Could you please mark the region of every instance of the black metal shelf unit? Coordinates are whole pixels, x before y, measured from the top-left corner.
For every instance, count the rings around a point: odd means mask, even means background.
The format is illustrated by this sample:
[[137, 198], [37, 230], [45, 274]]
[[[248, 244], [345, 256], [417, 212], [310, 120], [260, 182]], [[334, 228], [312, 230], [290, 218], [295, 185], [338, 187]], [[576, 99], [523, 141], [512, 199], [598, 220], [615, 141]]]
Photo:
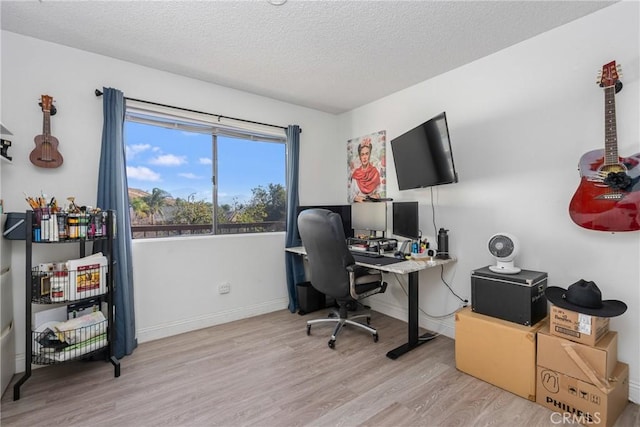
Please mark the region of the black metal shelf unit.
[[[120, 377], [120, 362], [114, 355], [113, 344], [115, 336], [113, 295], [114, 289], [114, 280], [112, 268], [114, 264], [113, 255], [115, 228], [114, 211], [108, 211], [104, 219], [106, 232], [97, 233], [76, 238], [57, 238], [53, 241], [34, 241], [40, 238], [40, 233], [35, 233], [38, 217], [33, 211], [29, 210], [25, 214], [26, 253], [25, 262], [26, 282], [25, 311], [25, 373], [14, 385], [14, 400], [20, 399], [20, 388], [31, 377], [32, 365], [50, 365], [102, 355], [114, 365], [114, 377]], [[33, 266], [33, 244], [79, 244], [79, 259], [91, 260], [86, 258], [87, 244], [101, 242], [106, 263], [93, 265], [87, 264], [73, 268], [70, 260], [65, 264], [72, 268], [62, 270], [45, 263]], [[61, 307], [70, 317], [64, 328], [57, 322], [56, 327], [34, 328], [32, 314], [33, 304]]]

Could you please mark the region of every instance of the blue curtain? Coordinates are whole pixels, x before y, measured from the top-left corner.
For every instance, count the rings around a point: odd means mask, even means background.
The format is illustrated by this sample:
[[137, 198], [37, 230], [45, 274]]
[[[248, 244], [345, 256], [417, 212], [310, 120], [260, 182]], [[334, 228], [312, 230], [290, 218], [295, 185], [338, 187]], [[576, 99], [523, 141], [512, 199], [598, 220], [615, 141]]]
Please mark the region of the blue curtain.
[[128, 186], [126, 172], [124, 134], [125, 100], [123, 93], [117, 89], [109, 88], [103, 88], [103, 130], [98, 182], [97, 206], [104, 210], [116, 210], [115, 221], [116, 237], [113, 248], [115, 264], [113, 270], [115, 291], [113, 297], [115, 308], [115, 317], [114, 324], [115, 328], [114, 357], [120, 358], [126, 355], [130, 355], [137, 346], [135, 323], [132, 264], [131, 252], [132, 244], [128, 195]]
[[[287, 137], [287, 183], [288, 187], [287, 198], [287, 215], [286, 222], [287, 226], [286, 235], [286, 247], [293, 247], [301, 245], [297, 227], [297, 220], [296, 213], [299, 202], [298, 193], [299, 160], [300, 134], [300, 128], [296, 125], [289, 125], [286, 131]], [[304, 280], [305, 276], [303, 262], [300, 256], [298, 255], [285, 252], [286, 273], [289, 302], [288, 308], [293, 313], [297, 311], [298, 307], [297, 290], [296, 285]]]

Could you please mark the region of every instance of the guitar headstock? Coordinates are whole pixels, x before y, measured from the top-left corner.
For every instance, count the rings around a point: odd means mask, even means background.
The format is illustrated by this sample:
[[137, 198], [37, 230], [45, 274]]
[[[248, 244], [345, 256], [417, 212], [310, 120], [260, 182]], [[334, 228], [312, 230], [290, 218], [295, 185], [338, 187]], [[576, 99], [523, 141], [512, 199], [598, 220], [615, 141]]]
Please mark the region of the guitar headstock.
[[51, 96], [47, 95], [41, 95], [41, 99], [40, 106], [42, 107], [42, 111], [45, 112], [51, 112], [52, 108], [53, 99]]
[[622, 74], [620, 65], [616, 65], [616, 61], [611, 61], [610, 63], [603, 65], [602, 70], [598, 74], [597, 84], [603, 88], [615, 86], [616, 82], [619, 80], [619, 76]]

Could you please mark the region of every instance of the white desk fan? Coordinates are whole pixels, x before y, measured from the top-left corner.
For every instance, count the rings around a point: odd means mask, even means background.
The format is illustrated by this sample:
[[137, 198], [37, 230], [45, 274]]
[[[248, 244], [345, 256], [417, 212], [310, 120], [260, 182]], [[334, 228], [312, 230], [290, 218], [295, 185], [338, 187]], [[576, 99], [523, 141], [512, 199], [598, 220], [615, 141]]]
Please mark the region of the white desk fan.
[[488, 248], [490, 252], [496, 259], [496, 265], [488, 267], [490, 270], [497, 273], [508, 274], [517, 274], [522, 270], [514, 265], [514, 261], [515, 257], [519, 251], [519, 243], [516, 237], [507, 233], [498, 233], [491, 237], [488, 242]]

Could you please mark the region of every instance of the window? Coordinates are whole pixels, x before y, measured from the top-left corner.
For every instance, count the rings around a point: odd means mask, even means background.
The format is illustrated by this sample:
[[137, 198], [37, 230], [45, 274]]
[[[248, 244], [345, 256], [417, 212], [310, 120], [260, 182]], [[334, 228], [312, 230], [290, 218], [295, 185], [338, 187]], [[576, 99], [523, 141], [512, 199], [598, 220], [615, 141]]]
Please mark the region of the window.
[[188, 112], [184, 115], [161, 107], [141, 107], [138, 103], [128, 101], [125, 123], [126, 163], [133, 239], [187, 235], [249, 233], [285, 230], [286, 208], [286, 141], [283, 128], [266, 129], [262, 126], [239, 123], [222, 123], [218, 117]]

